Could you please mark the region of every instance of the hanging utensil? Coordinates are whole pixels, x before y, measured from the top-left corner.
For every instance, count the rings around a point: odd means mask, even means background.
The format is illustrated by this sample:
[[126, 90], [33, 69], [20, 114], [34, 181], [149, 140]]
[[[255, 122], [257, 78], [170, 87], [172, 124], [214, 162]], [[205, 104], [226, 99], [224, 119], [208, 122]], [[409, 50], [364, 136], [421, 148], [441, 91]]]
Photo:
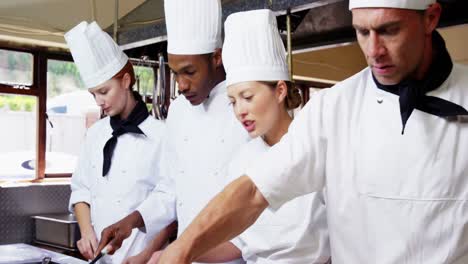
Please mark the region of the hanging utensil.
[[162, 120], [164, 120], [167, 115], [167, 111], [165, 103], [165, 99], [166, 77], [166, 68], [163, 54], [161, 52], [159, 55], [159, 66], [158, 75], [159, 79], [158, 84], [158, 95], [159, 93], [158, 101], [159, 111], [161, 119]]
[[172, 101], [176, 99], [178, 95], [176, 83], [175, 75], [173, 71], [171, 71], [170, 74], [170, 100]]
[[156, 119], [160, 119], [158, 103], [157, 104], [158, 98], [158, 87], [160, 82], [159, 78], [159, 71], [155, 69], [154, 72], [155, 76], [154, 81], [155, 82], [154, 85], [152, 96], [152, 114]]

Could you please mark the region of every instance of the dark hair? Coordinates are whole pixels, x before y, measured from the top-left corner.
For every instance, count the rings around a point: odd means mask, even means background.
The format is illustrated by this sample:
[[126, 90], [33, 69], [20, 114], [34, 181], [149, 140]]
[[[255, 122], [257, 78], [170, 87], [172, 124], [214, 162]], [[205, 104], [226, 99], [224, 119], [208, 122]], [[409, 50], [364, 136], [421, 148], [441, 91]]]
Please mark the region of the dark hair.
[[424, 16], [426, 12], [426, 9], [422, 9], [424, 10], [412, 10], [414, 11], [418, 14], [422, 16]]
[[130, 77], [131, 82], [130, 83], [130, 90], [132, 90], [132, 88], [136, 82], [135, 74], [133, 66], [130, 61], [127, 61], [127, 62], [123, 68], [116, 74], [112, 77], [118, 79], [122, 79], [126, 72], [127, 73], [128, 73]]
[[[285, 102], [285, 106], [287, 110], [291, 110], [296, 108], [300, 106], [302, 103], [302, 98], [299, 90], [295, 85], [295, 84], [290, 81], [283, 81], [286, 83], [287, 87], [287, 94]], [[269, 86], [273, 89], [275, 89], [277, 85], [278, 82], [272, 81], [261, 81], [259, 82]]]

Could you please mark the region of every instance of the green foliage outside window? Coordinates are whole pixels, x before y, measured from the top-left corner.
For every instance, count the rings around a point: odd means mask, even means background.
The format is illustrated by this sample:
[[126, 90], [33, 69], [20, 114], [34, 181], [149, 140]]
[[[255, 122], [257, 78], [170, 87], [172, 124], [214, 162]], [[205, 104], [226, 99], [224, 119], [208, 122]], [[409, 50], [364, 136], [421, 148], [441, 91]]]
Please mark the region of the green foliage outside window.
[[0, 110], [19, 111], [24, 111], [31, 112], [35, 110], [36, 106], [36, 99], [33, 97], [27, 97], [19, 95], [0, 95]]

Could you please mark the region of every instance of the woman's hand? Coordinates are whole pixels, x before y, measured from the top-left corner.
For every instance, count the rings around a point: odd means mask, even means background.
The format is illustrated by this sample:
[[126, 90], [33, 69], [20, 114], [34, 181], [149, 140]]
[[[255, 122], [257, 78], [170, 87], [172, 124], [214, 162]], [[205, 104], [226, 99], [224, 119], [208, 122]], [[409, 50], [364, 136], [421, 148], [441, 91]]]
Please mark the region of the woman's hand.
[[83, 256], [84, 257], [89, 260], [94, 258], [96, 250], [98, 245], [98, 241], [95, 233], [93, 228], [92, 227], [88, 230], [85, 230], [85, 231], [81, 233], [81, 239], [77, 242], [77, 246], [80, 252]]

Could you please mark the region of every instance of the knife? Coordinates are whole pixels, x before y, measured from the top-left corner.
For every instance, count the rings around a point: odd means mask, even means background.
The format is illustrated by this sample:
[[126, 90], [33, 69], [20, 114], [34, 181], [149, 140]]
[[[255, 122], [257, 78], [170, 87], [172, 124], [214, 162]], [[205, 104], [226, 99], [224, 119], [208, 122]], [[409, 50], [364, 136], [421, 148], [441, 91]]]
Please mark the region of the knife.
[[107, 255], [108, 251], [107, 247], [105, 247], [90, 263], [88, 264], [94, 264], [100, 259], [104, 256]]

